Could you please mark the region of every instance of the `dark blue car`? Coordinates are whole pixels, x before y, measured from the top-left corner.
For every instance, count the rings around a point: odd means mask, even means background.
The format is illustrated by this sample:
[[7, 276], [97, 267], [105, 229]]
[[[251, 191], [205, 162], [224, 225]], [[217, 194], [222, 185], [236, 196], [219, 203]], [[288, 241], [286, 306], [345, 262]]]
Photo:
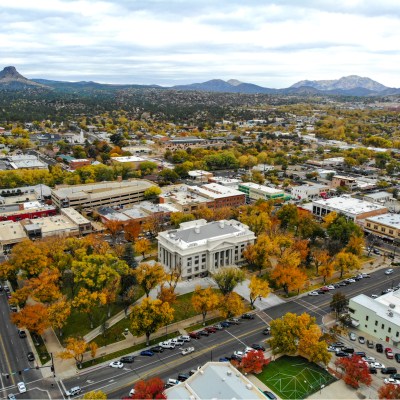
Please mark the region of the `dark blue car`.
[[143, 356], [152, 356], [155, 354], [152, 351], [148, 350], [145, 350], [141, 351], [140, 355]]
[[226, 328], [230, 326], [230, 323], [226, 321], [220, 323], [222, 327]]
[[229, 359], [225, 357], [223, 357], [219, 359], [219, 362], [229, 362]]

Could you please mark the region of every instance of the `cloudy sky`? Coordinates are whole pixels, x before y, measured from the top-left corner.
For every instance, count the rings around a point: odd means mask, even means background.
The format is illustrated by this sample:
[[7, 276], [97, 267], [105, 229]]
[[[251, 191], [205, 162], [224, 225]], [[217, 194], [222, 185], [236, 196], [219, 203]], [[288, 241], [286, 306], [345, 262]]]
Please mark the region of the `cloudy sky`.
[[234, 79], [275, 88], [286, 87], [302, 79], [334, 79], [353, 74], [369, 77], [391, 87], [400, 87], [400, 0], [394, 0], [139, 0], [0, 0], [0, 51], [1, 67], [13, 65], [26, 77], [75, 81], [88, 80], [109, 83], [135, 83], [169, 85], [202, 82], [213, 78]]

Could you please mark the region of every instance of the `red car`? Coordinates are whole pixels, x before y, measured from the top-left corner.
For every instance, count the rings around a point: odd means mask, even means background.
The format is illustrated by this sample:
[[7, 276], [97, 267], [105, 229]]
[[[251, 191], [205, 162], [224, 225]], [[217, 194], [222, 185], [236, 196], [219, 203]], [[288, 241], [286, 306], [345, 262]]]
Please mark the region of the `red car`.
[[325, 292], [329, 292], [329, 288], [326, 286], [324, 286], [319, 289]]
[[393, 352], [391, 348], [385, 348], [385, 353], [387, 358], [389, 359], [393, 359], [394, 357]]
[[191, 332], [190, 334], [189, 332], [189, 337], [195, 339], [200, 339], [201, 337], [200, 333], [196, 332]]
[[217, 331], [217, 329], [213, 327], [206, 327], [205, 330], [210, 333], [216, 333]]

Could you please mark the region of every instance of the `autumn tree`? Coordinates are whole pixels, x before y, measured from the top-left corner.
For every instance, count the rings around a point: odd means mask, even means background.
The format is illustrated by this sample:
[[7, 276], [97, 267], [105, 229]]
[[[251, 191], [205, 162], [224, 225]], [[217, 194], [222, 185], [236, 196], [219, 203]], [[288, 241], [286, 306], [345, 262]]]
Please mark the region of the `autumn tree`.
[[336, 315], [336, 319], [338, 319], [338, 316], [343, 312], [344, 312], [348, 305], [348, 300], [344, 294], [340, 292], [337, 292], [333, 294], [332, 299], [330, 303], [330, 307], [332, 311], [334, 311]]
[[254, 307], [254, 303], [257, 298], [260, 297], [266, 297], [269, 295], [270, 291], [269, 285], [267, 281], [263, 279], [253, 276], [250, 281], [249, 285], [249, 289], [250, 291], [249, 296], [251, 307]]
[[165, 271], [163, 267], [160, 263], [155, 263], [154, 265], [147, 263], [140, 263], [138, 267], [136, 268], [135, 273], [136, 280], [138, 284], [144, 291], [148, 298], [150, 291], [156, 287], [164, 281], [166, 276]]
[[178, 228], [180, 225], [182, 223], [195, 220], [195, 216], [193, 214], [180, 212], [172, 212], [170, 216], [170, 221], [172, 225], [176, 228]]
[[221, 300], [219, 306], [219, 311], [221, 315], [225, 318], [227, 318], [242, 314], [245, 310], [242, 299], [238, 294], [234, 292], [230, 292], [225, 295]]
[[107, 395], [103, 392], [101, 390], [95, 391], [94, 390], [86, 393], [82, 396], [82, 399], [93, 400], [105, 400], [107, 399]]
[[330, 260], [330, 256], [328, 252], [328, 251], [321, 249], [316, 249], [312, 254], [312, 262], [315, 268], [315, 272], [318, 277], [320, 271], [319, 270], [320, 267], [328, 264]]
[[134, 269], [137, 267], [137, 262], [135, 258], [135, 255], [133, 247], [131, 243], [126, 243], [124, 247], [124, 251], [122, 256], [121, 258], [125, 261], [129, 268]]
[[378, 398], [381, 399], [399, 399], [400, 397], [400, 385], [390, 384], [383, 384], [378, 390]]
[[246, 247], [243, 252], [243, 256], [249, 265], [258, 269], [260, 275], [263, 269], [271, 267], [271, 257], [274, 253], [273, 243], [270, 237], [265, 234], [259, 236], [254, 244], [251, 244]]
[[147, 297], [145, 297], [140, 305], [134, 306], [131, 315], [131, 319], [132, 333], [137, 336], [145, 334], [146, 336], [146, 344], [149, 345], [150, 335], [163, 326], [168, 324], [174, 319], [174, 311], [168, 303], [163, 303], [160, 299], [153, 300]]
[[361, 264], [360, 259], [355, 255], [351, 253], [343, 252], [341, 252], [336, 255], [335, 260], [335, 268], [340, 271], [340, 278], [342, 278], [344, 273], [352, 270], [356, 270], [360, 268]]
[[92, 359], [95, 358], [98, 348], [98, 346], [96, 342], [90, 342], [89, 344], [89, 348]]
[[356, 256], [360, 257], [362, 254], [363, 249], [365, 245], [365, 242], [364, 237], [355, 235], [356, 234], [352, 234], [349, 239], [349, 241], [344, 249], [344, 251], [355, 255]]
[[176, 301], [177, 296], [173, 288], [164, 286], [164, 284], [161, 284], [159, 290], [157, 294], [157, 298], [163, 302], [167, 302], [171, 305], [173, 305]]
[[258, 374], [262, 372], [264, 366], [268, 365], [270, 361], [269, 359], [266, 359], [262, 350], [253, 350], [255, 351], [250, 351], [243, 357], [238, 365], [239, 369], [240, 369], [245, 373], [249, 373]]
[[272, 350], [273, 354], [277, 354], [281, 353], [288, 354], [293, 354], [300, 353], [311, 361], [316, 362], [321, 362], [327, 365], [331, 356], [327, 349], [327, 343], [322, 339], [322, 332], [317, 324], [315, 318], [306, 313], [299, 315], [292, 313], [288, 313], [281, 317], [270, 322], [271, 332], [271, 338], [269, 342]]
[[83, 361], [84, 354], [88, 348], [88, 344], [84, 339], [80, 338], [69, 337], [66, 341], [65, 351], [59, 352], [57, 356], [62, 359], [75, 359], [76, 363], [81, 366]]
[[344, 371], [344, 375], [343, 379], [346, 384], [351, 386], [356, 389], [359, 389], [360, 384], [364, 384], [368, 386], [371, 384], [372, 380], [368, 364], [363, 361], [361, 357], [356, 355], [351, 356], [353, 357], [341, 357], [335, 361], [335, 365], [340, 368]]
[[151, 242], [146, 238], [140, 238], [135, 241], [134, 246], [135, 252], [138, 253], [142, 254], [143, 258], [145, 257], [145, 253], [148, 252], [151, 246]]
[[76, 308], [80, 312], [87, 315], [89, 320], [91, 329], [93, 329], [94, 325], [94, 320], [93, 309], [98, 306], [107, 304], [107, 299], [104, 293], [96, 291], [92, 293], [85, 288], [81, 288], [78, 293], [76, 297], [72, 300], [72, 306]]
[[134, 387], [134, 394], [130, 397], [133, 399], [139, 399], [137, 400], [146, 399], [167, 399], [167, 398], [164, 392], [165, 388], [164, 382], [160, 378], [156, 377], [155, 378], [151, 378], [146, 381], [145, 380], [141, 380], [136, 383]]
[[29, 304], [27, 305], [18, 312], [11, 315], [11, 319], [14, 324], [21, 328], [25, 327], [31, 332], [42, 335], [45, 330], [50, 326], [47, 309], [42, 303], [36, 303], [31, 305]]
[[232, 266], [230, 267], [226, 267], [222, 268], [217, 272], [212, 275], [212, 277], [218, 286], [222, 294], [226, 295], [232, 292], [238, 284], [243, 282], [245, 279], [245, 272], [237, 267]]
[[144, 199], [147, 200], [152, 201], [156, 200], [161, 193], [161, 189], [157, 186], [152, 186], [144, 191]]
[[106, 228], [106, 231], [110, 234], [112, 243], [115, 244], [119, 236], [123, 231], [124, 230], [124, 226], [122, 222], [117, 220], [107, 220], [104, 224]]
[[48, 317], [49, 321], [51, 325], [54, 329], [58, 330], [59, 335], [62, 336], [62, 328], [64, 327], [71, 312], [71, 306], [70, 302], [65, 299], [67, 298], [62, 298], [57, 301], [49, 305], [47, 309]]
[[197, 286], [192, 296], [191, 301], [193, 308], [196, 312], [201, 313], [203, 318], [203, 325], [205, 325], [205, 320], [208, 312], [216, 309], [220, 303], [220, 296], [210, 287], [203, 289], [199, 286]]

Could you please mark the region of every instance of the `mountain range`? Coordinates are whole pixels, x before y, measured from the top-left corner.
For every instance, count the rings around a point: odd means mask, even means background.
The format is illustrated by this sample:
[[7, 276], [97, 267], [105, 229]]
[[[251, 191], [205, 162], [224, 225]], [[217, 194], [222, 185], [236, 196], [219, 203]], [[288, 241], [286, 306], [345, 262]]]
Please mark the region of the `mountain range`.
[[0, 73], [0, 89], [17, 90], [33, 89], [63, 91], [75, 91], [73, 92], [96, 90], [117, 90], [133, 88], [150, 88], [186, 91], [199, 91], [229, 93], [262, 94], [287, 94], [310, 95], [334, 95], [357, 96], [375, 96], [396, 95], [400, 94], [400, 89], [387, 87], [369, 78], [355, 75], [346, 76], [336, 80], [303, 80], [298, 82], [287, 88], [281, 89], [268, 88], [249, 83], [246, 83], [233, 79], [226, 81], [219, 79], [215, 79], [200, 83], [196, 83], [185, 85], [178, 85], [170, 87], [164, 87], [156, 85], [124, 84], [119, 85], [115, 84], [103, 84], [90, 81], [72, 82], [41, 79], [28, 79], [21, 75], [13, 65], [5, 68]]

